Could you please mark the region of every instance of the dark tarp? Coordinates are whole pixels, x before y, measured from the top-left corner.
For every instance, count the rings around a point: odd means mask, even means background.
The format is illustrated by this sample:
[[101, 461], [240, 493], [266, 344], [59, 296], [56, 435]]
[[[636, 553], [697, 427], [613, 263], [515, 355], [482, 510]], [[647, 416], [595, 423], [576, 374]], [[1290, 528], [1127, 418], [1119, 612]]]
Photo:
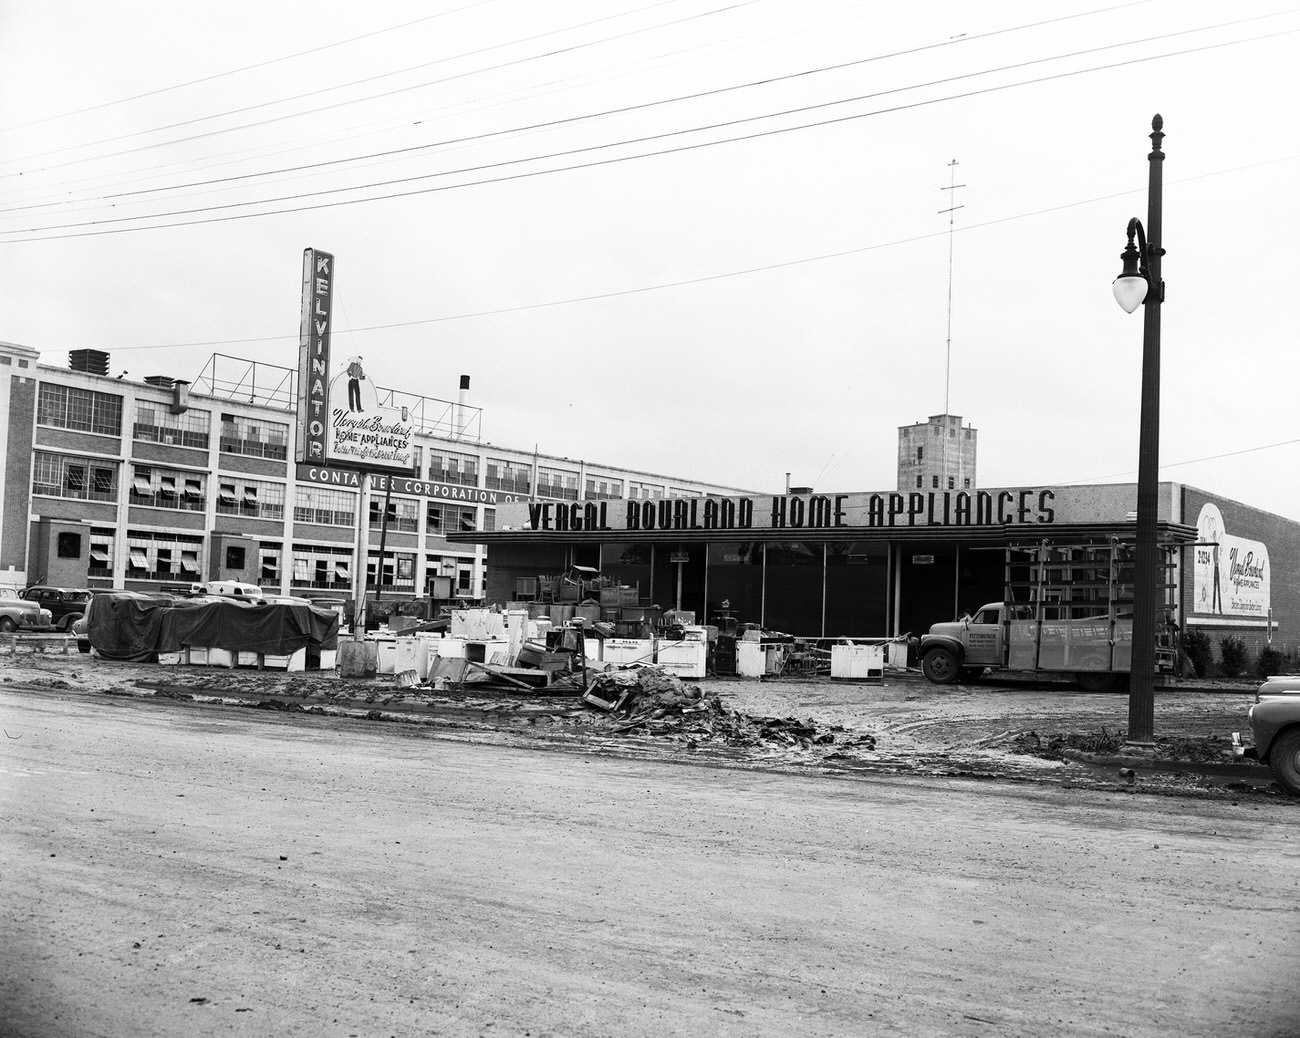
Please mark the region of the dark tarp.
[[303, 604], [270, 602], [258, 603], [214, 598], [178, 599], [127, 592], [96, 592], [85, 629], [92, 646], [105, 658], [143, 663], [158, 653], [178, 652], [189, 646], [287, 656], [303, 646], [336, 649], [339, 621], [338, 612]]

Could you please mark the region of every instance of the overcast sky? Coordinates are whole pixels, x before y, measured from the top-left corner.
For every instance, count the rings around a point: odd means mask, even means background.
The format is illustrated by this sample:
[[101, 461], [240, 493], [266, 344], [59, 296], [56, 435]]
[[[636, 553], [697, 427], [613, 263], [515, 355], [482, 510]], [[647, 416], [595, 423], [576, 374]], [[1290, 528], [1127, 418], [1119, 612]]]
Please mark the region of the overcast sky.
[[1143, 315], [1124, 315], [1110, 295], [1130, 216], [1146, 219], [1150, 119], [1164, 116], [1164, 274], [1161, 475], [1300, 520], [1297, 340], [1300, 12], [1286, 0], [1076, 0], [590, 0], [99, 2], [0, 0], [0, 339], [40, 349], [43, 363], [65, 365], [70, 348], [109, 350], [112, 372], [196, 379], [214, 353], [296, 366], [302, 249], [312, 246], [337, 255], [335, 350], [361, 354], [378, 385], [455, 400], [460, 374], [469, 374], [485, 441], [776, 493], [787, 480], [831, 493], [894, 489], [898, 428], [948, 410], [978, 430], [980, 486], [1035, 486], [1136, 480]]

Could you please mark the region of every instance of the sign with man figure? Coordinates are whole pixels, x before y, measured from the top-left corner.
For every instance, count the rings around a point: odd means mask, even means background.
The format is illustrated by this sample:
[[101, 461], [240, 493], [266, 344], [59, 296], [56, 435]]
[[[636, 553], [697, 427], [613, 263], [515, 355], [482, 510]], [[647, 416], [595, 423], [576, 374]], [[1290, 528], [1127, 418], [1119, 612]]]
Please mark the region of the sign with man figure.
[[406, 408], [381, 406], [374, 384], [367, 375], [362, 355], [347, 356], [340, 365], [334, 365], [331, 358], [332, 308], [335, 271], [333, 254], [310, 248], [304, 252], [300, 341], [297, 461], [306, 464], [356, 468], [373, 472], [410, 473], [412, 464], [414, 428]]

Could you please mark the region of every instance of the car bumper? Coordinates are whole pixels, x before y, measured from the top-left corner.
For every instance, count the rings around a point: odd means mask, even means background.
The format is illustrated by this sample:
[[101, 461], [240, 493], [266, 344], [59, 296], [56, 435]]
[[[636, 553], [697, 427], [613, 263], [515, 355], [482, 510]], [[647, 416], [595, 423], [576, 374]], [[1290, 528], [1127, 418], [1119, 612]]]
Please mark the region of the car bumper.
[[1244, 744], [1240, 731], [1232, 733], [1231, 737], [1233, 756], [1236, 759], [1247, 759], [1254, 760], [1258, 759], [1256, 748], [1252, 745], [1248, 746]]

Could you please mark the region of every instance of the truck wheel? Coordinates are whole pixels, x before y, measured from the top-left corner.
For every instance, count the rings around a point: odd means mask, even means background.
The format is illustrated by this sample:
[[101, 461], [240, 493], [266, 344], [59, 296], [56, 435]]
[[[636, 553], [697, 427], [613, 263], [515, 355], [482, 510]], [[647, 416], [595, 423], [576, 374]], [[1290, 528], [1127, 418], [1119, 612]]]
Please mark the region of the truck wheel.
[[951, 684], [956, 682], [960, 675], [960, 669], [955, 655], [951, 650], [937, 646], [927, 651], [922, 661], [922, 669], [925, 676], [932, 682], [938, 684]]
[[1114, 686], [1116, 679], [1115, 673], [1107, 671], [1090, 671], [1088, 672], [1079, 672], [1074, 675], [1076, 683], [1084, 692], [1095, 693], [1109, 692]]
[[1276, 781], [1293, 795], [1300, 796], [1300, 727], [1293, 726], [1278, 736], [1271, 746], [1269, 754], [1269, 764]]

